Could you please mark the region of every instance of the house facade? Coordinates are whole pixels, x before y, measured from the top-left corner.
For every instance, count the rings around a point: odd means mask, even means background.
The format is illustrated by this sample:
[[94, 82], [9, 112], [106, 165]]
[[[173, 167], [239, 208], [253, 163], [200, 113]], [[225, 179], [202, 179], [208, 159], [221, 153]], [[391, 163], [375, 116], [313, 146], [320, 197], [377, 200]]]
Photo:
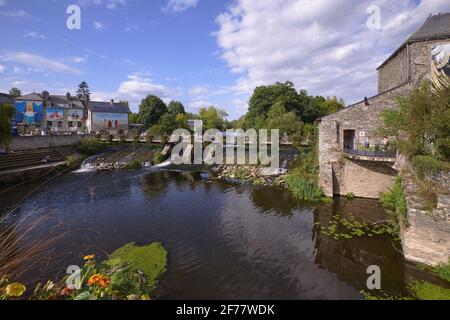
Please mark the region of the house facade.
[[126, 104], [120, 103], [115, 103], [113, 99], [109, 102], [93, 101], [88, 101], [87, 116], [87, 128], [89, 133], [107, 132], [111, 134], [117, 134], [121, 132], [127, 133], [129, 129], [129, 122], [128, 117], [130, 110]]
[[358, 197], [373, 198], [378, 198], [380, 193], [386, 191], [393, 183], [397, 173], [393, 166], [397, 159], [396, 151], [389, 148], [389, 137], [381, 136], [378, 129], [382, 126], [381, 111], [387, 108], [397, 108], [396, 102], [398, 97], [408, 95], [425, 80], [432, 81], [436, 87], [450, 84], [450, 14], [446, 13], [429, 17], [422, 27], [407, 39], [378, 69], [378, 94], [372, 97], [367, 98], [336, 113], [321, 118], [319, 126], [319, 183], [327, 196], [353, 194]]

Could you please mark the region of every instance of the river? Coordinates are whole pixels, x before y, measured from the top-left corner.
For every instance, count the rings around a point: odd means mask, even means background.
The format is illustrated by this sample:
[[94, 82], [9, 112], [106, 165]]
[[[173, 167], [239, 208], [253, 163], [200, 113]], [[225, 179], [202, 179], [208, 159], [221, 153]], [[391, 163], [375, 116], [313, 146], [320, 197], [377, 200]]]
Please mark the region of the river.
[[[46, 258], [38, 263], [21, 277], [22, 282], [31, 283], [49, 278], [54, 279], [63, 275], [68, 266], [82, 264], [82, 255], [96, 253], [100, 258], [131, 241], [140, 244], [156, 241], [161, 242], [169, 252], [168, 270], [161, 280], [157, 295], [160, 299], [360, 299], [360, 290], [366, 290], [367, 266], [376, 265], [382, 269], [382, 290], [389, 295], [400, 295], [406, 292], [405, 266], [399, 244], [386, 235], [337, 240], [322, 233], [319, 224], [326, 225], [333, 215], [354, 216], [362, 221], [373, 222], [384, 219], [384, 211], [374, 200], [335, 198], [332, 203], [309, 204], [297, 201], [286, 191], [271, 187], [242, 185], [209, 181], [199, 174], [163, 171], [153, 172], [149, 169], [131, 172], [73, 173], [53, 179], [29, 195], [14, 212], [4, 219], [3, 227], [22, 219], [32, 222], [44, 216], [46, 221], [38, 225], [26, 238], [69, 232], [64, 238], [53, 244], [46, 253]], [[10, 192], [0, 192], [3, 214], [29, 190], [34, 190], [31, 184], [15, 190], [15, 195]], [[26, 240], [17, 245], [26, 247]]]

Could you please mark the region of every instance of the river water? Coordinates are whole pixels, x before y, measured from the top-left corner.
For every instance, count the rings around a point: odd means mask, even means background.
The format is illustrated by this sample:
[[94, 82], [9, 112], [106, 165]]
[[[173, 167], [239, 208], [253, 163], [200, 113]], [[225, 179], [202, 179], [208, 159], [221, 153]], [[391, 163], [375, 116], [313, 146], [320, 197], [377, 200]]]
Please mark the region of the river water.
[[[405, 264], [398, 244], [387, 235], [338, 240], [323, 234], [317, 224], [327, 225], [333, 215], [353, 216], [367, 223], [385, 219], [383, 210], [376, 201], [360, 199], [351, 200], [336, 198], [332, 203], [310, 204], [300, 202], [292, 198], [289, 192], [270, 187], [257, 187], [205, 180], [203, 175], [167, 171], [153, 172], [145, 169], [133, 172], [74, 173], [53, 179], [30, 194], [14, 213], [4, 219], [3, 227], [21, 219], [32, 222], [44, 216], [46, 222], [37, 226], [27, 237], [31, 238], [54, 234], [70, 233], [49, 248], [46, 258], [22, 276], [21, 280], [29, 283], [42, 279], [61, 277], [68, 266], [82, 264], [82, 255], [96, 253], [100, 258], [129, 242], [144, 244], [155, 241], [161, 242], [169, 252], [168, 270], [161, 280], [157, 296], [164, 299], [361, 299], [360, 290], [366, 290], [367, 266], [376, 265], [382, 269], [382, 289], [386, 294], [399, 295], [406, 292]], [[0, 194], [4, 213], [32, 186], [23, 186], [23, 191], [13, 195], [9, 192]], [[26, 246], [26, 241], [16, 246]]]

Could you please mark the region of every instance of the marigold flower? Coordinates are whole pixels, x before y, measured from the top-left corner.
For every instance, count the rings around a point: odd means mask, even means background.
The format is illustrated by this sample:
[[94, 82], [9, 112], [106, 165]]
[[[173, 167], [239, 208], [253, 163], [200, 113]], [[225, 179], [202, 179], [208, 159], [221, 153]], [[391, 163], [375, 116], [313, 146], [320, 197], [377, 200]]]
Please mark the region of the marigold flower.
[[61, 296], [65, 296], [69, 295], [73, 293], [74, 289], [68, 288], [70, 287], [65, 287], [65, 288], [61, 290], [60, 294]]
[[89, 278], [87, 283], [89, 287], [90, 286], [97, 285], [103, 288], [105, 288], [109, 286], [111, 282], [109, 278], [106, 276], [104, 276], [99, 274], [95, 274]]
[[92, 260], [95, 258], [95, 255], [87, 255], [83, 257], [84, 262], [85, 261]]
[[21, 297], [26, 290], [26, 288], [23, 284], [19, 283], [11, 283], [13, 284], [9, 284], [6, 288], [6, 293], [8, 296], [15, 297]]

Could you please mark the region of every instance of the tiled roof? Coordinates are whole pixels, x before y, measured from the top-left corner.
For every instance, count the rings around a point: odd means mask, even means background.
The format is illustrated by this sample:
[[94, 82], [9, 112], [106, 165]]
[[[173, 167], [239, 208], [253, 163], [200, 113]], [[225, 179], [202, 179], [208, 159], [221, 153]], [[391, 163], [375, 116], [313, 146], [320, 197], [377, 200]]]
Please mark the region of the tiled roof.
[[109, 102], [94, 101], [90, 101], [89, 103], [90, 105], [90, 109], [94, 112], [116, 113], [129, 113], [130, 111], [129, 107], [124, 104], [120, 103], [114, 103], [112, 104]]
[[48, 99], [53, 105], [58, 106], [69, 108], [77, 108], [84, 109], [84, 105], [81, 100], [77, 97], [76, 96], [72, 96], [68, 99], [66, 95], [50, 95]]
[[10, 94], [0, 93], [0, 103], [6, 103], [10, 104], [13, 103], [12, 96], [8, 95]]
[[416, 42], [428, 40], [441, 39], [450, 38], [450, 13], [442, 13], [444, 14], [431, 15], [419, 29], [414, 33], [387, 59], [377, 68], [379, 69], [382, 67], [394, 57], [407, 45]]

